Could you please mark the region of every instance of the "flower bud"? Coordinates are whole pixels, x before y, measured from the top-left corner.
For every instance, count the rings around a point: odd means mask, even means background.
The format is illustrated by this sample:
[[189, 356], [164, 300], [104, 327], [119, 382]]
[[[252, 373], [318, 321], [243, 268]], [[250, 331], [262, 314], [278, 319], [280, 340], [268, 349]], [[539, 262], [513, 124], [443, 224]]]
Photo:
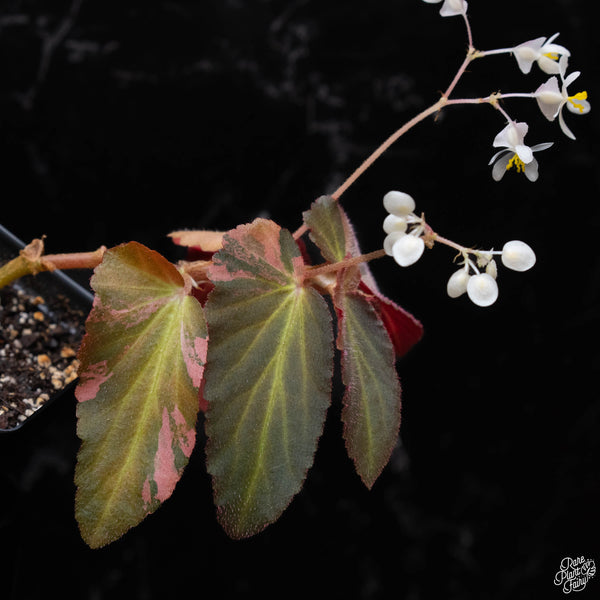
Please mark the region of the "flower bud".
[[456, 298], [464, 294], [467, 290], [467, 284], [470, 276], [467, 270], [463, 268], [457, 271], [452, 275], [448, 281], [447, 286], [447, 291], [448, 295], [452, 298]]
[[410, 195], [403, 192], [395, 191], [391, 191], [386, 193], [383, 199], [384, 209], [392, 215], [401, 216], [405, 216], [415, 211], [415, 201]]
[[384, 220], [383, 224], [383, 228], [386, 233], [391, 233], [394, 231], [398, 231], [405, 232], [407, 228], [407, 222], [405, 218], [401, 216], [398, 216], [393, 214], [389, 214]]
[[401, 266], [408, 266], [413, 264], [420, 258], [424, 251], [425, 246], [423, 238], [408, 234], [401, 237], [393, 244], [392, 251], [394, 260]]
[[487, 264], [485, 268], [485, 272], [492, 276], [495, 280], [497, 277], [497, 267], [496, 263], [492, 258]]
[[383, 247], [385, 251], [388, 256], [393, 256], [393, 252], [392, 248], [394, 243], [399, 239], [406, 234], [402, 231], [396, 230], [398, 231], [393, 231], [386, 236], [383, 243]]
[[522, 272], [527, 270], [534, 266], [536, 259], [535, 253], [530, 246], [523, 242], [518, 240], [514, 240], [506, 243], [503, 248], [501, 256], [502, 263], [508, 268], [513, 270]]
[[485, 307], [489, 306], [495, 302], [498, 296], [498, 287], [494, 278], [487, 273], [481, 273], [476, 275], [471, 276], [467, 284], [467, 293], [472, 302], [479, 306]]

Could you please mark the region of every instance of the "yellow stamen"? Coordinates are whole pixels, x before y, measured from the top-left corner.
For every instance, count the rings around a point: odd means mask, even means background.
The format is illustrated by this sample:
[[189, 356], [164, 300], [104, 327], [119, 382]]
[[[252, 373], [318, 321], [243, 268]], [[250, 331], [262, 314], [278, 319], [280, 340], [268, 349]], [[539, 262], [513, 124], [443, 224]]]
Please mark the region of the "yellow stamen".
[[549, 58], [553, 60], [557, 60], [559, 59], [559, 55], [556, 53], [548, 52], [550, 53], [545, 53], [544, 56]]
[[580, 113], [583, 113], [585, 109], [583, 105], [574, 101], [577, 100], [587, 100], [588, 95], [586, 91], [583, 91], [569, 97], [568, 99], [572, 104], [572, 105], [580, 111]]
[[512, 158], [510, 160], [506, 167], [506, 170], [510, 170], [514, 165], [516, 168], [517, 172], [524, 172], [525, 166], [525, 165], [521, 159], [519, 158], [517, 154], [514, 154]]

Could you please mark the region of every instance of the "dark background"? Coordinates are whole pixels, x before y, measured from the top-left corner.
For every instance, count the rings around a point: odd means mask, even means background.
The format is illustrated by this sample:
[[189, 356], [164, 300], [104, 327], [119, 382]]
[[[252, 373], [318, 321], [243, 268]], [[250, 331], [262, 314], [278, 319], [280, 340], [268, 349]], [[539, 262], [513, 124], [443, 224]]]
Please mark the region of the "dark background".
[[[436, 231], [463, 244], [500, 248], [508, 239], [522, 239], [534, 246], [539, 263], [524, 275], [499, 268], [500, 300], [488, 310], [445, 296], [445, 282], [454, 269], [452, 250], [438, 246], [407, 270], [386, 259], [372, 265], [383, 292], [419, 317], [426, 329], [424, 340], [398, 365], [403, 385], [402, 441], [372, 492], [363, 488], [344, 452], [338, 418], [340, 397], [336, 395], [307, 484], [279, 521], [251, 540], [233, 542], [225, 536], [216, 521], [200, 446], [171, 499], [143, 524], [107, 548], [91, 552], [81, 541], [73, 517], [73, 471], [77, 448], [73, 397], [64, 397], [18, 433], [1, 437], [3, 484], [0, 495], [0, 597], [10, 599], [72, 598], [76, 599], [204, 597], [314, 597], [382, 599], [507, 599], [564, 597], [552, 582], [563, 556], [584, 556], [600, 563], [600, 402], [597, 396], [600, 265], [598, 254], [598, 110], [580, 118], [565, 111], [566, 120], [579, 139], [570, 141], [527, 100], [511, 100], [503, 105], [514, 119], [529, 122], [528, 144], [554, 140], [554, 147], [538, 155], [541, 177], [535, 185], [512, 171], [498, 184], [491, 179], [492, 140], [504, 125], [503, 117], [488, 106], [452, 107], [408, 133], [342, 198], [365, 252], [382, 246], [382, 195], [392, 188], [410, 192]], [[441, 19], [438, 6], [415, 0], [328, 1], [304, 0], [102, 1], [52, 2], [5, 0], [0, 11], [0, 165], [3, 225], [25, 240], [45, 234], [48, 252], [90, 250], [134, 239], [175, 259], [179, 256], [165, 234], [176, 228], [229, 228], [264, 215], [293, 230], [314, 198], [335, 189], [378, 144], [404, 122], [437, 100], [463, 59], [467, 41], [461, 17]], [[593, 107], [598, 96], [598, 46], [590, 0], [506, 3], [471, 0], [470, 12], [476, 48], [506, 47], [561, 31], [558, 41], [572, 50], [571, 69], [583, 71], [572, 92], [586, 89]], [[454, 97], [534, 90], [548, 77], [535, 66], [527, 77], [507, 54], [473, 62]], [[600, 587], [598, 574], [578, 597], [597, 597]]]

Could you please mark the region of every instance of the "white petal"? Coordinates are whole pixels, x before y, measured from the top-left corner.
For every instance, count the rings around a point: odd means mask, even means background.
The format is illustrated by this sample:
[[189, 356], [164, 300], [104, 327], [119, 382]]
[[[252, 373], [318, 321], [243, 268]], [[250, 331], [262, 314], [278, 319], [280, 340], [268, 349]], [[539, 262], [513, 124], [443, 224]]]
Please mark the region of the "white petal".
[[498, 159], [494, 166], [492, 170], [492, 176], [495, 181], [500, 181], [506, 172], [508, 164], [514, 154], [508, 153], [506, 155]]
[[551, 77], [548, 81], [540, 86], [539, 87], [534, 94], [539, 107], [544, 116], [551, 121], [555, 119], [559, 111], [561, 106], [565, 101], [559, 87], [557, 77]]
[[448, 295], [452, 298], [456, 298], [466, 293], [468, 280], [469, 280], [470, 276], [466, 269], [462, 268], [454, 273], [449, 279], [447, 283], [447, 291]]
[[414, 264], [422, 255], [425, 247], [423, 238], [408, 234], [401, 237], [393, 244], [392, 249], [394, 260], [401, 266], [408, 266]]
[[543, 143], [537, 144], [531, 147], [531, 150], [534, 152], [542, 151], [549, 148], [553, 145], [553, 142], [549, 142], [547, 143]]
[[514, 149], [517, 144], [522, 144], [524, 136], [527, 134], [528, 126], [526, 123], [514, 122], [509, 122], [496, 136], [493, 143], [493, 147], [504, 147]]
[[489, 306], [495, 302], [498, 296], [498, 287], [494, 278], [487, 273], [481, 273], [473, 276], [469, 280], [467, 286], [467, 293], [469, 297], [476, 305], [484, 307]]
[[467, 2], [464, 0], [445, 0], [445, 1], [440, 10], [440, 15], [444, 17], [455, 16], [455, 15], [466, 14], [468, 6]]
[[422, 0], [427, 3], [431, 3], [433, 4], [441, 2], [443, 0]]
[[532, 66], [535, 59], [524, 59], [519, 55], [515, 53], [515, 57], [517, 61], [520, 70], [525, 74], [530, 74]]
[[488, 163], [488, 165], [490, 165], [494, 162], [502, 155], [508, 152], [512, 152], [509, 150], [503, 149], [498, 152], [492, 157]]
[[384, 250], [388, 256], [393, 256], [393, 252], [392, 248], [394, 243], [403, 236], [406, 235], [403, 231], [393, 231], [387, 235], [384, 240], [383, 245]]
[[415, 201], [409, 194], [398, 191], [391, 191], [386, 193], [383, 199], [384, 208], [391, 214], [399, 216], [407, 215], [415, 211]]
[[552, 53], [562, 55], [570, 56], [568, 49], [560, 45], [551, 43], [552, 40], [555, 39], [556, 35], [551, 38], [544, 44], [543, 49], [546, 53]]
[[566, 55], [562, 55], [559, 60], [559, 66], [561, 78], [564, 78], [564, 76], [568, 67], [568, 63], [569, 57]]
[[533, 40], [528, 41], [517, 46], [513, 49], [513, 53], [517, 61], [519, 67], [522, 72], [526, 74], [530, 72], [533, 62], [539, 58], [541, 49], [544, 42], [545, 38], [541, 37]]
[[383, 227], [384, 231], [388, 234], [394, 231], [400, 231], [405, 232], [407, 228], [407, 222], [405, 218], [401, 217], [391, 214], [390, 214], [383, 220]]
[[527, 164], [533, 160], [533, 152], [529, 146], [523, 144], [515, 145], [515, 152], [519, 158], [523, 163]]
[[509, 124], [497, 134], [493, 142], [493, 147], [501, 147], [510, 148], [511, 145], [508, 139], [508, 130], [511, 124]]
[[572, 131], [569, 129], [564, 120], [562, 109], [559, 113], [559, 124], [561, 129], [566, 136], [574, 140], [576, 139], [576, 138]]
[[536, 261], [536, 257], [532, 248], [527, 244], [519, 240], [513, 240], [506, 243], [503, 247], [501, 258], [502, 262], [506, 267], [516, 271], [522, 272], [528, 270], [533, 267]]
[[527, 51], [531, 52], [533, 57], [533, 54], [537, 55], [543, 46], [546, 39], [545, 37], [540, 37], [532, 40], [527, 41], [517, 46], [516, 46], [515, 50], [526, 54]]
[[525, 175], [530, 181], [534, 182], [538, 179], [539, 173], [538, 161], [534, 157], [531, 162], [525, 165], [524, 170]]
[[537, 59], [537, 63], [541, 70], [548, 74], [559, 74], [560, 68], [557, 61], [549, 57], [542, 55]]
[[564, 80], [564, 87], [568, 87], [570, 85], [579, 77], [581, 73], [577, 71], [572, 73]]

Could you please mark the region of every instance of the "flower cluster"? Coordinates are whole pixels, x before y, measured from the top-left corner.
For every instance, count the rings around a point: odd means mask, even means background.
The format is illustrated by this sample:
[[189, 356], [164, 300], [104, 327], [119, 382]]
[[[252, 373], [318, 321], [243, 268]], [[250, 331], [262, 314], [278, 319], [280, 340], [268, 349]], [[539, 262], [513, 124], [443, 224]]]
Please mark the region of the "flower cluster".
[[433, 232], [424, 219], [415, 214], [415, 201], [409, 194], [398, 191], [389, 191], [383, 198], [384, 207], [388, 214], [383, 221], [383, 228], [386, 234], [383, 245], [385, 253], [393, 258], [400, 266], [407, 267], [418, 261], [427, 245], [431, 246], [436, 241], [447, 245], [457, 250], [462, 258], [462, 267], [451, 276], [447, 284], [447, 293], [452, 298], [457, 298], [465, 293], [475, 305], [486, 307], [494, 303], [498, 297], [497, 274], [497, 266], [494, 256], [499, 255], [502, 263], [507, 268], [521, 272], [532, 268], [536, 261], [535, 253], [530, 246], [520, 240], [513, 240], [506, 243], [501, 251], [483, 251], [465, 247], [445, 239]]
[[[499, 98], [507, 98], [512, 96], [529, 97], [535, 99], [544, 117], [553, 122], [557, 117], [562, 132], [570, 138], [575, 140], [575, 136], [566, 124], [563, 115], [565, 105], [570, 112], [580, 115], [587, 114], [591, 108], [585, 91], [569, 95], [567, 87], [581, 74], [577, 71], [567, 75], [569, 51], [561, 46], [551, 43], [558, 33], [547, 40], [540, 38], [526, 42], [512, 49], [501, 49], [513, 52], [520, 68], [525, 73], [529, 73], [534, 61], [546, 73], [555, 74], [534, 92], [527, 94], [501, 94]], [[525, 145], [523, 140], [528, 130], [528, 124], [515, 122], [503, 111], [509, 123], [496, 137], [493, 143], [494, 147], [505, 147], [503, 151], [492, 157], [489, 164], [494, 163], [492, 174], [494, 180], [499, 181], [507, 171], [514, 167], [517, 172], [523, 172], [530, 181], [536, 181], [538, 177], [538, 163], [533, 157], [533, 152], [549, 148], [553, 144], [549, 142], [538, 144], [532, 147]], [[483, 54], [497, 53], [500, 51], [491, 51]]]
[[[553, 144], [547, 142], [531, 147], [525, 145], [523, 139], [528, 129], [528, 125], [511, 119], [504, 109], [500, 107], [498, 101], [505, 98], [520, 97], [535, 99], [544, 117], [551, 121], [557, 119], [562, 132], [571, 139], [576, 138], [565, 122], [563, 114], [564, 107], [574, 114], [583, 115], [588, 113], [591, 108], [586, 91], [569, 94], [568, 87], [579, 77], [580, 72], [567, 73], [570, 50], [554, 42], [560, 34], [556, 33], [549, 38], [541, 37], [526, 41], [516, 46], [486, 51], [470, 50], [471, 59], [506, 53], [514, 55], [520, 70], [525, 74], [530, 74], [534, 63], [544, 72], [553, 76], [531, 93], [512, 93], [494, 94], [479, 101], [486, 101], [495, 106], [506, 118], [507, 124], [494, 140], [493, 146], [505, 148], [492, 157], [489, 164], [493, 163], [492, 174], [494, 180], [499, 181], [507, 171], [513, 169], [517, 172], [522, 172], [531, 181], [538, 180], [538, 164], [532, 153], [549, 147]], [[463, 0], [445, 0], [439, 13], [444, 17], [462, 15], [465, 19], [471, 40], [467, 14], [468, 4]], [[427, 3], [438, 3], [443, 0], [423, 0]]]
[[384, 249], [387, 255], [392, 256], [399, 265], [405, 267], [415, 263], [423, 254], [425, 247], [423, 236], [425, 229], [423, 219], [414, 214], [415, 206], [415, 201], [409, 194], [398, 191], [390, 191], [383, 198], [384, 207], [389, 214], [384, 220], [383, 227], [386, 234], [384, 241]]
[[[420, 115], [414, 122], [419, 122], [424, 116], [449, 105], [487, 103], [499, 111], [505, 119], [504, 127], [495, 137], [492, 145], [497, 150], [489, 162], [492, 167], [492, 178], [499, 182], [508, 171], [523, 173], [532, 183], [539, 178], [539, 164], [534, 154], [552, 147], [554, 142], [544, 142], [529, 146], [525, 141], [530, 125], [511, 118], [499, 102], [509, 98], [526, 98], [535, 100], [543, 116], [550, 121], [557, 120], [562, 131], [570, 139], [576, 138], [567, 125], [563, 114], [565, 106], [572, 114], [585, 115], [591, 110], [586, 91], [571, 94], [568, 89], [579, 76], [579, 72], [567, 73], [570, 50], [554, 42], [559, 34], [532, 39], [512, 47], [481, 51], [475, 50], [468, 16], [468, 3], [464, 0], [423, 0], [431, 4], [443, 3], [439, 12], [442, 17], [462, 16], [466, 25], [470, 48], [461, 67], [438, 103]], [[436, 243], [442, 243], [458, 251], [461, 258], [461, 268], [452, 274], [447, 284], [447, 293], [452, 299], [465, 294], [478, 306], [489, 306], [496, 301], [498, 294], [496, 257], [500, 255], [500, 262], [509, 269], [525, 272], [536, 263], [535, 253], [529, 245], [517, 240], [508, 241], [500, 251], [484, 251], [465, 247], [440, 236], [432, 230], [423, 217], [415, 214], [415, 202], [411, 196], [403, 192], [391, 191], [384, 196], [383, 203], [388, 214], [383, 223], [385, 234], [384, 251], [403, 267], [414, 264], [423, 254], [425, 247], [431, 247]], [[520, 70], [526, 75], [532, 71], [534, 64], [551, 77], [533, 92], [496, 93], [483, 98], [454, 99], [450, 97], [458, 81], [472, 60], [504, 53], [513, 55]], [[401, 129], [397, 138], [405, 130]]]
[[[485, 307], [494, 303], [498, 297], [497, 272], [497, 266], [494, 256], [500, 255], [502, 264], [508, 268], [520, 272], [525, 271], [533, 267], [536, 261], [535, 253], [530, 246], [520, 240], [513, 240], [504, 244], [502, 251], [485, 251], [463, 248], [461, 252], [463, 267], [452, 274], [447, 284], [447, 293], [452, 298], [456, 298], [466, 293], [474, 304]], [[471, 259], [470, 255], [474, 256], [475, 260]]]

